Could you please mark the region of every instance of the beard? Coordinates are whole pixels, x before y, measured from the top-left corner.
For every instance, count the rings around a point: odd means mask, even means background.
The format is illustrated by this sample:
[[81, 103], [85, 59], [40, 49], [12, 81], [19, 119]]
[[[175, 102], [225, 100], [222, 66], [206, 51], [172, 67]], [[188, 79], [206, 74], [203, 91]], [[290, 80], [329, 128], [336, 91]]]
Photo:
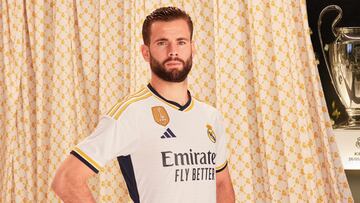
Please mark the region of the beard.
[[[191, 69], [192, 65], [192, 56], [191, 56], [185, 61], [177, 57], [170, 57], [165, 60], [162, 62], [160, 62], [154, 58], [153, 58], [150, 53], [150, 66], [153, 73], [160, 78], [165, 81], [170, 82], [183, 82], [187, 77], [187, 76]], [[174, 69], [166, 70], [165, 63], [169, 62], [170, 61], [177, 61], [182, 63], [183, 67], [182, 69]]]

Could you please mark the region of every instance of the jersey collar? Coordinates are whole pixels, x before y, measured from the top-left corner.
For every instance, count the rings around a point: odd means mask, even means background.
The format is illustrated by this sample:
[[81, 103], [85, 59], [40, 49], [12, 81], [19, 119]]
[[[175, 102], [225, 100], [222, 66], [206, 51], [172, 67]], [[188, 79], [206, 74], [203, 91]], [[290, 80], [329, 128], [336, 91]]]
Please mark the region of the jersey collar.
[[194, 104], [193, 100], [189, 91], [187, 91], [188, 95], [189, 95], [189, 99], [185, 105], [183, 105], [183, 106], [178, 103], [174, 101], [168, 100], [166, 99], [162, 96], [152, 87], [150, 83], [147, 86], [147, 87], [154, 96], [161, 101], [174, 108], [181, 111], [187, 111], [191, 110]]

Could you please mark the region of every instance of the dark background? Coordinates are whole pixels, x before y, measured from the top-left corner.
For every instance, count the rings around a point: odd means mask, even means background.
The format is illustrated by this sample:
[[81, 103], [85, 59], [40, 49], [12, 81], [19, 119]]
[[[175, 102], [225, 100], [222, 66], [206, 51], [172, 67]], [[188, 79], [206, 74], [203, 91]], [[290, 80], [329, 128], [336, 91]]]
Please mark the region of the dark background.
[[[335, 27], [360, 27], [360, 0], [307, 0], [307, 8], [309, 25], [312, 31], [311, 38], [316, 57], [320, 63], [318, 66], [318, 68], [325, 97], [330, 116], [335, 122], [335, 124], [339, 124], [345, 122], [347, 119], [347, 115], [345, 109], [336, 93], [332, 84], [331, 85], [331, 80], [325, 64], [324, 58], [322, 54], [317, 28], [317, 23], [321, 10], [327, 6], [334, 4], [339, 6], [343, 11], [343, 15], [341, 19]], [[337, 11], [330, 11], [323, 16], [322, 21], [321, 31], [324, 45], [333, 42], [335, 38], [331, 30], [331, 25], [337, 15]], [[334, 115], [336, 110], [341, 113], [338, 117]]]

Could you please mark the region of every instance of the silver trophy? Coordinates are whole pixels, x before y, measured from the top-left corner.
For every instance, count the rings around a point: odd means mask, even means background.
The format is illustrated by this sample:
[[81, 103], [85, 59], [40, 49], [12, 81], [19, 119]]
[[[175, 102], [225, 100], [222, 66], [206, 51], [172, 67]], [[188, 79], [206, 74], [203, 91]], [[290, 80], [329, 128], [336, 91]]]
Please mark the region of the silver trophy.
[[[341, 127], [349, 129], [360, 129], [360, 27], [335, 27], [341, 18], [342, 16], [342, 9], [336, 5], [330, 5], [323, 9], [320, 14], [318, 21], [318, 30], [322, 52], [325, 59], [326, 66], [330, 76], [332, 84], [335, 88], [336, 92], [345, 108], [349, 117], [347, 122], [341, 125]], [[336, 39], [335, 41], [325, 46], [323, 44], [320, 27], [321, 29], [322, 19], [323, 15], [329, 11], [337, 11], [338, 15], [333, 22], [331, 27]]]

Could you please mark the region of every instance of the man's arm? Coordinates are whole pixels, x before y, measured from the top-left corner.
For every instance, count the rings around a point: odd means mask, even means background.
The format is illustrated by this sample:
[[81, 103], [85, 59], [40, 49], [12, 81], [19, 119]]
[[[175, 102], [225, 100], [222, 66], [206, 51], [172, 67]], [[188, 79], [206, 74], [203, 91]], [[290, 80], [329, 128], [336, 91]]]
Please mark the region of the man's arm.
[[235, 201], [235, 196], [231, 180], [230, 175], [228, 169], [228, 167], [227, 167], [221, 171], [216, 173], [216, 189], [217, 203], [234, 203]]
[[69, 155], [65, 161], [61, 165], [56, 172], [55, 177], [53, 181], [51, 186], [54, 191], [65, 203], [78, 202], [95, 202], [95, 201], [87, 184], [87, 180], [96, 173], [92, 170], [73, 155]]

